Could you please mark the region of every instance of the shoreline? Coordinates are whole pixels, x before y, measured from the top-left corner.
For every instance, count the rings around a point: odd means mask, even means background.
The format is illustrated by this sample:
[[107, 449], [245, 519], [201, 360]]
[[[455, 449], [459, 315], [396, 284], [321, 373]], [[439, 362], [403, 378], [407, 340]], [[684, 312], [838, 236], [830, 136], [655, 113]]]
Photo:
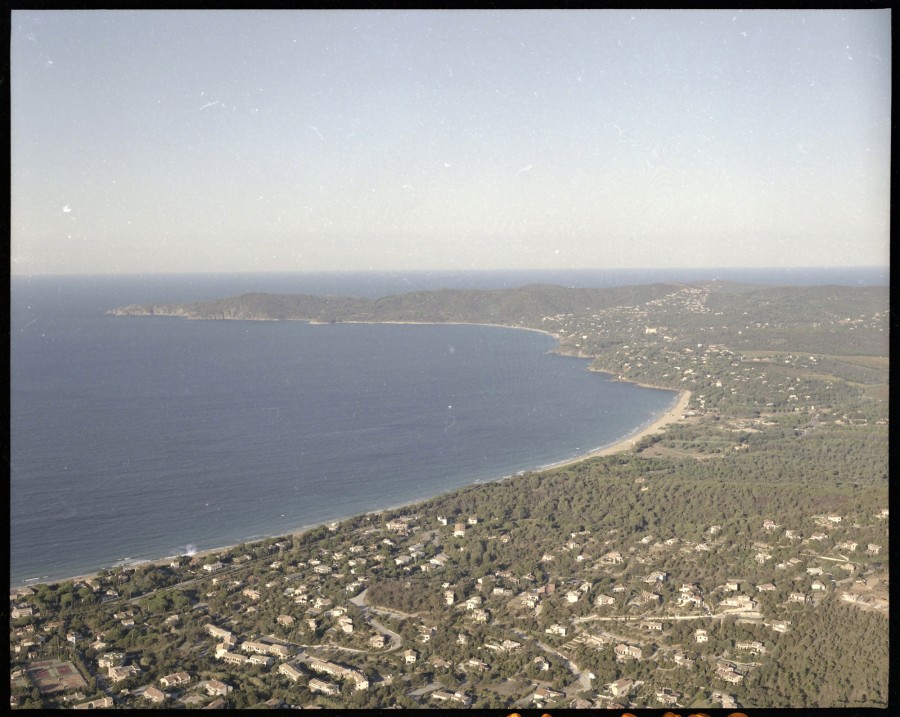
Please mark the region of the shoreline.
[[[640, 439], [684, 418], [683, 414], [691, 397], [691, 392], [685, 389], [681, 390], [630, 381], [603, 370], [589, 367], [589, 371], [611, 375], [617, 380], [645, 388], [677, 392], [678, 396], [672, 406], [654, 420], [612, 443], [573, 457], [549, 464], [484, 481], [476, 481], [453, 490], [510, 479], [527, 472], [537, 473], [569, 466], [592, 458], [606, 456], [629, 450]], [[230, 550], [242, 544], [253, 545], [277, 537], [296, 537], [318, 527], [342, 522], [351, 518], [369, 515], [373, 516], [424, 502], [436, 496], [413, 500], [379, 509], [355, 514], [296, 528], [277, 535], [269, 535], [194, 552], [189, 558], [203, 558]], [[97, 577], [101, 570], [111, 571], [117, 568], [132, 569], [144, 566], [164, 566], [187, 555], [183, 554], [157, 558], [139, 559], [126, 563], [99, 567], [93, 572], [60, 578], [34, 581], [23, 580], [17, 585], [10, 585], [11, 592], [19, 588], [84, 581]], [[530, 331], [545, 334], [559, 341], [558, 335], [548, 331], [535, 328], [500, 324], [465, 322], [365, 321], [345, 321], [337, 323], [358, 324], [439, 325], [471, 325]], [[593, 357], [559, 352], [560, 356], [593, 360]], [[330, 325], [323, 322], [307, 321], [310, 325]]]
[[[141, 559], [127, 563], [98, 568], [93, 572], [42, 581], [29, 582], [23, 581], [17, 585], [10, 585], [10, 592], [26, 587], [34, 588], [40, 585], [45, 585], [81, 582], [98, 577], [100, 570], [112, 571], [118, 568], [135, 569], [144, 566], [165, 566], [183, 557], [204, 558], [231, 550], [240, 545], [252, 546], [272, 538], [292, 538], [300, 536], [316, 528], [340, 523], [349, 519], [364, 516], [375, 516], [421, 503], [432, 498], [415, 499], [379, 509], [355, 514], [300, 527], [275, 535], [270, 535], [197, 551], [188, 556], [184, 554], [148, 559]], [[639, 427], [624, 437], [610, 444], [571, 458], [486, 481], [478, 481], [454, 489], [454, 491], [509, 479], [525, 473], [538, 473], [570, 466], [592, 458], [607, 456], [629, 450], [641, 439], [658, 431], [675, 422], [681, 421], [691, 396], [691, 391], [681, 390], [673, 405], [661, 415], [643, 427]], [[670, 390], [662, 387], [642, 385], [643, 387]]]
[[547, 335], [559, 341], [559, 335], [546, 330], [531, 327], [479, 322], [449, 321], [411, 321], [389, 320], [379, 321], [347, 320], [332, 322], [324, 322], [312, 320], [300, 320], [312, 325], [368, 324], [375, 325], [415, 325], [438, 326], [450, 325], [467, 326], [480, 326], [530, 331]]
[[[681, 390], [674, 403], [667, 411], [644, 427], [640, 427], [631, 433], [613, 443], [575, 457], [541, 467], [539, 471], [562, 468], [593, 458], [611, 455], [631, 449], [638, 441], [663, 429], [670, 424], [682, 421], [692, 393], [688, 390]], [[641, 384], [635, 384], [647, 388], [654, 388], [662, 390], [673, 390], [660, 387]]]

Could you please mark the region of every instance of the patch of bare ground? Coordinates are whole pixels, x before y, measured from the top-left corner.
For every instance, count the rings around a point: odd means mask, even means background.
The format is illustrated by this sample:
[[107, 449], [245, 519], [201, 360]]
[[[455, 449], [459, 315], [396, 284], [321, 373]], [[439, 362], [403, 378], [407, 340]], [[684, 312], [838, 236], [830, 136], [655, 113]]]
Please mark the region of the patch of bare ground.
[[655, 443], [654, 445], [641, 451], [642, 455], [648, 457], [660, 457], [665, 456], [683, 458], [693, 458], [697, 460], [706, 460], [716, 458], [721, 458], [725, 454], [713, 454], [666, 447]]

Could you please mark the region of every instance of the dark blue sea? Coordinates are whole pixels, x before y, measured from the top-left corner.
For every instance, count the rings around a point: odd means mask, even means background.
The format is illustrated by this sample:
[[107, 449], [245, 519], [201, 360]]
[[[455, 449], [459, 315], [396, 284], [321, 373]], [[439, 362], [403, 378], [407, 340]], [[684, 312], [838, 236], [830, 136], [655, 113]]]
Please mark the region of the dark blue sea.
[[349, 295], [375, 297], [421, 289], [513, 287], [537, 281], [572, 286], [605, 286], [673, 280], [729, 279], [784, 284], [887, 284], [887, 270], [840, 270], [515, 272], [69, 277], [13, 277], [11, 281], [11, 586], [33, 579], [54, 580], [111, 566], [233, 544], [430, 497], [475, 482], [485, 482], [573, 457], [617, 440], [648, 423], [672, 404], [676, 394], [617, 382], [587, 370], [589, 361], [552, 355], [553, 338], [536, 332], [480, 326], [312, 325], [296, 322], [201, 322], [158, 317], [112, 317], [104, 311], [124, 304], [175, 302], [223, 297], [249, 291]]

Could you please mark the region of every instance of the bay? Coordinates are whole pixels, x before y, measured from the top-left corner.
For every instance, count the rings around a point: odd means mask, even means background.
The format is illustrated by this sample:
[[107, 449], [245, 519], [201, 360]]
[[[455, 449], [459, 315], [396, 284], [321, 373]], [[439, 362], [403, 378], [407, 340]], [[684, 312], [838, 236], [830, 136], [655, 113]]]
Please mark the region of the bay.
[[104, 311], [127, 303], [168, 302], [221, 297], [249, 290], [375, 296], [426, 288], [498, 288], [551, 279], [571, 285], [613, 285], [614, 279], [575, 273], [565, 276], [471, 273], [419, 274], [109, 277], [13, 277], [11, 296], [11, 585], [33, 578], [53, 580], [127, 562], [222, 546], [429, 497], [477, 481], [486, 481], [556, 462], [613, 442], [650, 421], [673, 403], [674, 393], [620, 383], [587, 370], [588, 361], [549, 354], [556, 341], [541, 333], [485, 326], [313, 325], [291, 322], [194, 322], [158, 317], [111, 317]]

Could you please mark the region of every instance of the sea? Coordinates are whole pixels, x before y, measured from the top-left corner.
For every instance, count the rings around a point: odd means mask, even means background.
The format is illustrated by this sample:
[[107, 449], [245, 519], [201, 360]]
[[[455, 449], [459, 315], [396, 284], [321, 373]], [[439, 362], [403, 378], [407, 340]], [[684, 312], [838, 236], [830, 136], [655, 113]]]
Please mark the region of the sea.
[[636, 432], [674, 404], [676, 393], [613, 381], [609, 375], [588, 371], [589, 360], [552, 355], [555, 339], [539, 332], [477, 325], [309, 324], [300, 322], [190, 321], [165, 317], [114, 317], [104, 312], [126, 304], [167, 303], [219, 298], [250, 291], [374, 297], [441, 288], [509, 288], [537, 282], [582, 287], [719, 279], [768, 284], [888, 284], [888, 269], [824, 269], [399, 272], [211, 275], [12, 276], [10, 290], [10, 586], [55, 581], [118, 565], [132, 564], [251, 541], [432, 497], [466, 485], [497, 480], [584, 454]]

